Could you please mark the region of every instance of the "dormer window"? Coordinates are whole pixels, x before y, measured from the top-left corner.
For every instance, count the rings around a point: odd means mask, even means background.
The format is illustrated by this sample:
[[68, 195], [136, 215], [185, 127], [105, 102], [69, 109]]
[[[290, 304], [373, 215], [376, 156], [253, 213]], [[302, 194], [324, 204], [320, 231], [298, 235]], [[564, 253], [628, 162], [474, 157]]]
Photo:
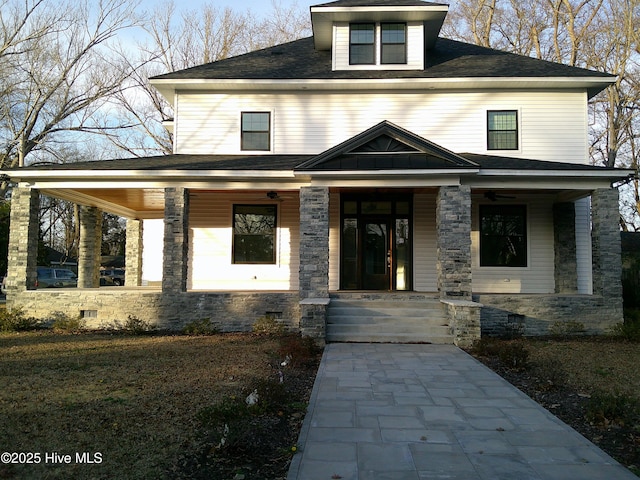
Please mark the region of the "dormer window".
[[371, 23], [367, 23], [363, 24], [350, 24], [350, 41], [349, 60], [351, 65], [370, 64], [375, 64], [375, 24]]
[[405, 23], [354, 23], [349, 25], [349, 65], [384, 65], [407, 64], [407, 27]]
[[406, 25], [403, 23], [381, 23], [381, 64], [403, 64], [407, 63], [406, 43]]

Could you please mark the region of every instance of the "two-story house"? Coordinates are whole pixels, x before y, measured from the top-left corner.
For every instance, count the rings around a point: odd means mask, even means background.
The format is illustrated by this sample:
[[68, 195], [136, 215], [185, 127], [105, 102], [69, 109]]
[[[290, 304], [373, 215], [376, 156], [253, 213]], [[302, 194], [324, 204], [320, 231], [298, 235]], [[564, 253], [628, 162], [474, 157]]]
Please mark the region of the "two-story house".
[[[8, 285], [10, 306], [22, 305], [39, 316], [57, 310], [81, 314], [91, 326], [132, 315], [175, 329], [195, 319], [210, 318], [224, 330], [247, 329], [259, 318], [268, 314], [292, 328], [328, 341], [423, 341], [468, 343], [481, 334], [516, 329], [532, 335], [544, 333], [557, 322], [583, 325], [586, 332], [599, 332], [622, 320], [617, 186], [633, 171], [590, 166], [588, 147], [588, 101], [615, 80], [610, 75], [475, 46], [438, 37], [448, 5], [414, 0], [342, 0], [310, 7], [313, 37], [152, 78], [152, 83], [173, 106], [174, 153], [168, 156], [79, 163], [42, 168], [30, 167], [4, 171], [17, 185], [13, 195]], [[35, 291], [38, 192], [76, 202], [81, 206], [81, 246], [78, 290]], [[126, 288], [98, 289], [100, 213], [104, 210], [127, 217]]]

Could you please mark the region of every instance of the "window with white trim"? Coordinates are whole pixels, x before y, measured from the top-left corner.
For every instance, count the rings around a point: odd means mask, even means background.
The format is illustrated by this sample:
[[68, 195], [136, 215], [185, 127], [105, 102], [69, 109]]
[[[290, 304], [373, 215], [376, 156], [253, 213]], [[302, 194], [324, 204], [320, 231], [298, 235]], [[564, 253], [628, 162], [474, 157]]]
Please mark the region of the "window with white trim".
[[241, 150], [258, 151], [270, 151], [271, 124], [270, 112], [242, 112], [241, 117]]
[[351, 23], [349, 27], [349, 65], [382, 65], [407, 64], [407, 23]]
[[518, 116], [516, 110], [489, 110], [487, 113], [487, 150], [518, 150]]

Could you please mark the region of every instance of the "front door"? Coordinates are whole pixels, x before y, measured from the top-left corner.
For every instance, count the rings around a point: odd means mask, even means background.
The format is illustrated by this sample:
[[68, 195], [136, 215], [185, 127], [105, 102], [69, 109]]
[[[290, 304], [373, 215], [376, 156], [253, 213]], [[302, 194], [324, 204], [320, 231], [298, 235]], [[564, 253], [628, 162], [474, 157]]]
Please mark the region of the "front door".
[[411, 205], [410, 198], [402, 197], [381, 198], [373, 200], [368, 198], [344, 197], [342, 203], [341, 272], [341, 289], [348, 290], [411, 290]]
[[390, 277], [391, 263], [390, 227], [388, 219], [379, 219], [363, 220], [362, 259], [362, 288], [366, 290], [387, 290], [391, 289]]

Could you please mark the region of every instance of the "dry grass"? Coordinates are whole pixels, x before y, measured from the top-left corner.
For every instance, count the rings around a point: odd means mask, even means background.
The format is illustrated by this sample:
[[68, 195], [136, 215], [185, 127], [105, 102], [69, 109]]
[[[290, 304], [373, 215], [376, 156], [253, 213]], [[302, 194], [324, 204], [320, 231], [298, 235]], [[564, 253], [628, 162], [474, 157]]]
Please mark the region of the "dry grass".
[[530, 362], [552, 362], [560, 366], [567, 374], [567, 383], [572, 387], [587, 394], [596, 391], [605, 392], [614, 394], [619, 393], [640, 397], [640, 344], [624, 342], [613, 338], [599, 337], [593, 338], [586, 337], [569, 340], [530, 340], [527, 345], [530, 355]]
[[[111, 336], [103, 334], [55, 335], [47, 333], [0, 334], [0, 452], [36, 452], [42, 454], [41, 463], [33, 465], [0, 465], [0, 478], [33, 479], [56, 478], [162, 478], [179, 457], [196, 448], [197, 412], [229, 395], [237, 394], [255, 380], [273, 375], [270, 363], [278, 347], [276, 339], [251, 335], [219, 335], [203, 337], [171, 336]], [[102, 463], [90, 465], [75, 463], [75, 452], [101, 453]], [[72, 465], [45, 464], [45, 454], [55, 452], [73, 457]]]

